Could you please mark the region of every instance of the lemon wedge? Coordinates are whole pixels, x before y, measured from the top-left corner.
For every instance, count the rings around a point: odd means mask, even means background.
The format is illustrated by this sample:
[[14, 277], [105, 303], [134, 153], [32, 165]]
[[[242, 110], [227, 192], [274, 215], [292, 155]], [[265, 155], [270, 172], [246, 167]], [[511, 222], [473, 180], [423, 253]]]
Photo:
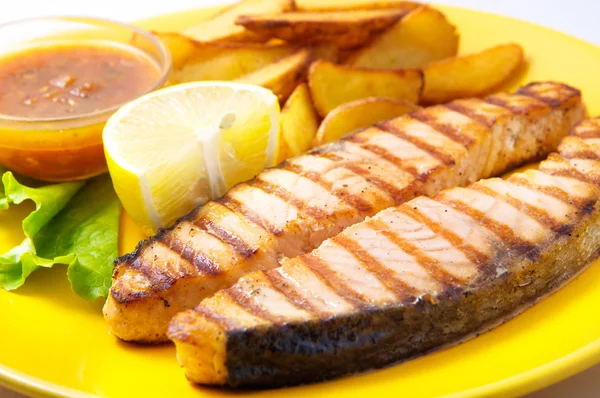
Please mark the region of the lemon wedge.
[[232, 185], [252, 178], [266, 167], [272, 166], [277, 158], [279, 143], [279, 105], [277, 97], [269, 90], [257, 86], [231, 82], [203, 81], [172, 86], [142, 96], [120, 108], [106, 123], [103, 133], [103, 140], [109, 171], [116, 191], [125, 209], [133, 219], [148, 232], [154, 232], [160, 227], [168, 226], [195, 207], [223, 195]]

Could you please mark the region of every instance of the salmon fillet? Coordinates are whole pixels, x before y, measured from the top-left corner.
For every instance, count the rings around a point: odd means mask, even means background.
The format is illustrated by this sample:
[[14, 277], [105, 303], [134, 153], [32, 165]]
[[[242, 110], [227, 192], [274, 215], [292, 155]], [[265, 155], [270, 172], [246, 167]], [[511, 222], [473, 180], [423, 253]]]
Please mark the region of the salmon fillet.
[[522, 88], [515, 94], [499, 94], [483, 99], [458, 100], [445, 105], [431, 107], [363, 129], [335, 143], [320, 147], [304, 155], [289, 160], [278, 167], [264, 171], [251, 181], [237, 185], [218, 201], [211, 202], [190, 213], [170, 228], [139, 244], [134, 252], [117, 260], [111, 290], [104, 308], [105, 317], [112, 332], [122, 339], [149, 343], [165, 341], [168, 322], [175, 313], [194, 306], [220, 289], [230, 286], [248, 272], [275, 268], [283, 257], [293, 257], [309, 252], [330, 237], [380, 211], [421, 195], [434, 195], [444, 188], [466, 185], [481, 178], [500, 174], [518, 165], [547, 155], [583, 114], [580, 91], [562, 84], [548, 82], [531, 84]]
[[285, 260], [279, 268], [247, 275], [236, 284], [203, 301], [198, 307], [179, 314], [172, 320], [168, 335], [176, 344], [178, 357], [190, 380], [200, 383], [236, 386], [278, 386], [312, 382], [384, 366], [472, 335], [514, 315], [568, 281], [600, 254], [600, 118], [580, 123], [574, 130], [574, 135], [564, 139], [557, 154], [552, 154], [539, 168], [514, 175], [506, 180], [495, 178], [480, 181], [465, 188], [449, 188], [433, 198], [419, 197], [349, 228], [308, 254]]

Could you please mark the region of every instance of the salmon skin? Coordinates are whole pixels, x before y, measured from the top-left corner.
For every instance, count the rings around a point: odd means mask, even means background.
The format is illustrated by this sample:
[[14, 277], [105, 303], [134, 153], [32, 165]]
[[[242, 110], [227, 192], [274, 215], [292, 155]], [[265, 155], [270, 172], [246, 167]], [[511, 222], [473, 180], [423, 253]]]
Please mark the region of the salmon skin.
[[583, 122], [574, 129], [574, 135], [564, 139], [557, 154], [552, 154], [537, 169], [515, 174], [506, 180], [495, 178], [480, 181], [467, 187], [444, 190], [433, 198], [419, 197], [349, 228], [310, 253], [284, 261], [280, 268], [248, 274], [236, 284], [203, 301], [198, 307], [178, 314], [171, 322], [169, 336], [176, 344], [178, 357], [190, 380], [200, 383], [236, 386], [279, 386], [313, 382], [385, 366], [469, 336], [513, 315], [563, 284], [599, 256], [600, 246], [600, 118]]
[[175, 313], [194, 306], [220, 289], [230, 286], [246, 273], [275, 268], [283, 257], [294, 257], [311, 251], [326, 239], [378, 212], [421, 195], [434, 195], [444, 188], [465, 185], [482, 178], [500, 174], [520, 164], [543, 157], [553, 150], [584, 113], [580, 91], [562, 84], [547, 82], [527, 85], [514, 94], [499, 94], [483, 99], [458, 100], [445, 105], [431, 107], [363, 129], [335, 143], [324, 146], [263, 172], [251, 181], [237, 185], [219, 200], [206, 204], [148, 240], [140, 243], [134, 252], [117, 260], [111, 290], [104, 308], [105, 317], [112, 332], [122, 339], [149, 343], [165, 341], [168, 323]]

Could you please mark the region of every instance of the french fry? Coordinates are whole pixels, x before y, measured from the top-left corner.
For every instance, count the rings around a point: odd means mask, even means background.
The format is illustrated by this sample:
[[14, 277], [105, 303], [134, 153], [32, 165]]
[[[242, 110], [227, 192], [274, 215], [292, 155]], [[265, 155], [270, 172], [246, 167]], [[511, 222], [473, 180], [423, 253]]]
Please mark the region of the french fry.
[[516, 72], [523, 61], [523, 49], [518, 44], [507, 44], [494, 47], [475, 54], [452, 58], [434, 63], [424, 68], [425, 85], [423, 93], [422, 102], [428, 104], [441, 103], [459, 98], [481, 96], [491, 92], [496, 87], [511, 77]]
[[322, 43], [312, 46], [311, 49], [313, 52], [315, 59], [319, 59], [326, 60], [332, 62], [338, 62], [341, 58], [341, 54], [342, 52], [336, 45], [328, 43]]
[[248, 31], [241, 26], [235, 24], [236, 18], [241, 15], [246, 15], [266, 13], [276, 13], [288, 11], [292, 10], [293, 0], [244, 0], [223, 10], [211, 18], [199, 22], [183, 31], [183, 34], [201, 42], [265, 42], [266, 38], [255, 33]]
[[233, 80], [264, 67], [274, 62], [278, 59], [293, 53], [297, 49], [289, 45], [273, 45], [258, 43], [227, 44], [223, 43], [197, 43], [192, 55], [188, 55], [183, 65], [174, 69], [171, 79], [172, 83], [179, 83], [202, 80]]
[[380, 97], [368, 97], [343, 104], [330, 111], [321, 123], [316, 134], [314, 145], [316, 146], [335, 141], [354, 131], [371, 125], [381, 121], [400, 116], [420, 108], [408, 102], [392, 98]]
[[152, 32], [168, 49], [171, 55], [172, 61], [172, 66], [174, 70], [181, 68], [185, 63], [195, 52], [198, 45], [195, 41], [185, 36], [178, 33]]
[[335, 11], [318, 13], [300, 12], [279, 13], [255, 15], [244, 15], [237, 18], [236, 23], [257, 34], [264, 37], [277, 38], [292, 42], [307, 44], [322, 43], [332, 43], [341, 48], [353, 48], [368, 42], [376, 32], [380, 32], [391, 26], [407, 14], [408, 10], [403, 9], [393, 10], [364, 10], [340, 12]]
[[303, 81], [306, 75], [306, 71], [313, 59], [312, 51], [306, 49], [302, 49], [292, 54], [240, 78], [236, 79], [236, 81], [244, 83], [259, 85], [269, 89], [277, 95], [281, 104], [285, 101], [300, 82]]
[[300, 11], [316, 12], [331, 11], [366, 10], [373, 9], [381, 9], [399, 8], [414, 9], [421, 5], [415, 2], [402, 0], [295, 0], [295, 10]]
[[423, 76], [421, 71], [409, 69], [403, 70], [373, 70], [334, 64], [326, 61], [316, 61], [310, 67], [308, 77], [308, 83], [315, 106], [319, 114], [324, 117], [332, 110], [341, 104], [362, 98], [373, 97], [387, 97], [399, 99], [414, 103], [418, 103], [423, 84]]
[[368, 45], [360, 49], [346, 60], [345, 63], [354, 66], [384, 69], [417, 68], [422, 67], [432, 62], [455, 56], [458, 49], [459, 38], [455, 26], [451, 24], [441, 12], [428, 6], [424, 6], [412, 11], [398, 22], [391, 28], [376, 38]]
[[318, 127], [318, 117], [314, 109], [308, 88], [305, 83], [301, 83], [294, 90], [286, 102], [281, 113], [280, 124], [281, 146], [280, 144], [279, 162], [280, 162], [290, 157], [298, 155], [310, 149]]

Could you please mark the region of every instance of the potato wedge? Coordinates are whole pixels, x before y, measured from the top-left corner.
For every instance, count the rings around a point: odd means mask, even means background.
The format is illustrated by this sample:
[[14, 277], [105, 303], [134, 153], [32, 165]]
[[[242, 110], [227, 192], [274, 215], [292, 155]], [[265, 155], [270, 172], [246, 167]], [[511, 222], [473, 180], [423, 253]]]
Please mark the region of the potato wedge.
[[338, 62], [340, 59], [342, 51], [334, 44], [326, 43], [322, 43], [310, 47], [313, 52], [315, 59], [320, 59], [329, 61], [334, 62]]
[[172, 66], [174, 70], [181, 68], [185, 63], [194, 53], [198, 45], [195, 41], [179, 33], [161, 32], [152, 32], [168, 49], [171, 55], [172, 61]]
[[400, 116], [418, 109], [419, 107], [408, 102], [392, 98], [380, 97], [369, 97], [342, 104], [331, 111], [320, 124], [315, 139], [314, 145], [316, 146], [335, 141], [354, 131], [371, 125], [381, 121]]
[[442, 103], [458, 98], [479, 96], [487, 94], [514, 74], [522, 63], [524, 58], [523, 49], [517, 44], [507, 44], [494, 47], [475, 54], [452, 58], [432, 64], [424, 68], [425, 85], [423, 93], [422, 102], [428, 104]]
[[301, 12], [278, 13], [254, 15], [244, 15], [237, 18], [236, 23], [261, 36], [278, 38], [288, 41], [306, 44], [323, 43], [332, 43], [341, 48], [352, 48], [357, 47], [369, 41], [375, 33], [390, 27], [408, 13], [406, 9], [390, 10], [364, 10], [341, 12], [332, 11], [319, 13]]
[[306, 83], [301, 83], [294, 90], [286, 102], [281, 112], [280, 125], [280, 132], [281, 140], [279, 158], [279, 162], [293, 156], [296, 156], [310, 149], [312, 145], [319, 123], [318, 117], [312, 103], [309, 90]]
[[298, 49], [289, 45], [272, 45], [257, 43], [229, 44], [222, 43], [197, 43], [192, 55], [189, 55], [181, 67], [174, 69], [171, 79], [172, 83], [179, 83], [202, 80], [232, 80], [245, 75], [268, 65], [280, 58], [291, 54]]
[[459, 39], [455, 26], [451, 24], [441, 12], [433, 8], [424, 6], [409, 13], [391, 28], [376, 38], [368, 45], [360, 49], [346, 60], [345, 63], [354, 66], [384, 69], [417, 68], [422, 67], [432, 62], [457, 55]]
[[373, 9], [379, 9], [402, 8], [413, 9], [419, 7], [421, 4], [415, 2], [402, 0], [295, 0], [295, 10], [300, 11], [316, 12], [331, 11], [366, 10]]
[[316, 61], [310, 67], [308, 77], [308, 83], [315, 106], [319, 114], [324, 117], [332, 110], [342, 104], [358, 99], [370, 97], [387, 97], [399, 99], [414, 103], [418, 103], [423, 84], [423, 76], [421, 71], [412, 69], [400, 70], [374, 70], [334, 64], [326, 61]]
[[236, 18], [241, 15], [246, 15], [266, 13], [275, 13], [289, 11], [293, 8], [293, 0], [243, 0], [238, 3], [226, 8], [211, 18], [203, 20], [192, 26], [184, 30], [183, 34], [201, 42], [261, 42], [266, 41], [266, 38], [253, 32], [248, 31], [243, 27], [235, 24]]
[[278, 96], [281, 104], [285, 101], [300, 82], [304, 80], [308, 68], [313, 59], [312, 51], [305, 49], [301, 49], [293, 54], [283, 58], [256, 71], [236, 79], [236, 81], [251, 84], [259, 85], [269, 89]]

